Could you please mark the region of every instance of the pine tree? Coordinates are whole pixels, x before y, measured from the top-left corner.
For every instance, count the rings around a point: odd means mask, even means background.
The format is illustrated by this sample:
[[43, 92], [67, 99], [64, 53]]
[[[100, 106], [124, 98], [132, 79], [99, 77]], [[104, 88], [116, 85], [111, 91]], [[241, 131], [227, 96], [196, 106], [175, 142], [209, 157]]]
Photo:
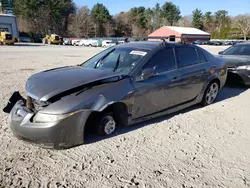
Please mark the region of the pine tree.
[[203, 15], [201, 11], [202, 10], [196, 9], [193, 11], [193, 17], [192, 24], [194, 28], [195, 26], [195, 28], [203, 30], [204, 27], [203, 22]]

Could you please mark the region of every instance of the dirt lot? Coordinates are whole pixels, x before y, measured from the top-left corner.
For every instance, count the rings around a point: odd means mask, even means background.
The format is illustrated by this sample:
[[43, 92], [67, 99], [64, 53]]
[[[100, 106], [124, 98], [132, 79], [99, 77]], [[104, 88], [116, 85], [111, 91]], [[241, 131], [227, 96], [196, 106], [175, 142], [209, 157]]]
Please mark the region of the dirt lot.
[[[225, 87], [220, 94], [215, 104], [204, 108], [196, 106], [170, 116], [166, 116], [158, 119], [131, 127], [121, 128], [111, 137], [105, 139], [101, 137], [91, 137], [87, 139], [87, 144], [67, 150], [58, 151], [43, 149], [16, 139], [11, 133], [8, 124], [6, 114], [0, 112], [0, 187], [89, 187], [158, 187], [238, 187], [250, 187], [250, 118], [249, 114], [250, 104], [250, 89]], [[54, 67], [81, 63], [88, 58], [103, 49], [60, 46], [38, 46], [23, 45], [21, 46], [0, 46], [0, 68], [1, 74], [0, 87], [0, 108], [2, 109], [14, 90], [24, 90], [26, 79], [34, 73]], [[211, 53], [216, 53], [225, 47], [211, 47], [206, 47]]]

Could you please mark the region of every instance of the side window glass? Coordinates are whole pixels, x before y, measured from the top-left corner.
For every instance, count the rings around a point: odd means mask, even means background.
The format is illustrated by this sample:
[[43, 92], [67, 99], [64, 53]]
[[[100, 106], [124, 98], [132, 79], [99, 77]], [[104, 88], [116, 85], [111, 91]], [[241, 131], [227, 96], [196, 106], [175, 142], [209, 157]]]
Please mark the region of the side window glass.
[[144, 67], [143, 69], [152, 68], [154, 68], [154, 73], [157, 74], [158, 74], [169, 71], [176, 69], [176, 64], [175, 59], [174, 52], [172, 48], [168, 48], [170, 49], [164, 49], [156, 53], [149, 61]]
[[177, 56], [177, 57], [179, 61], [180, 67], [185, 67], [197, 64], [199, 63], [199, 60], [195, 49], [190, 47], [179, 47], [181, 48], [176, 48]]
[[200, 64], [201, 63], [206, 63], [207, 61], [205, 58], [205, 57], [202, 52], [198, 49], [197, 50], [199, 57]]

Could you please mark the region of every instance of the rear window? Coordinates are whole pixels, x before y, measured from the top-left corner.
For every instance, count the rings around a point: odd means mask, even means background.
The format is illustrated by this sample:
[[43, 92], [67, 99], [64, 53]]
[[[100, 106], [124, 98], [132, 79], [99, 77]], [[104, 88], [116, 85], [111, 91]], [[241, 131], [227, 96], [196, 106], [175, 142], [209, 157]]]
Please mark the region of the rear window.
[[176, 47], [177, 57], [179, 61], [179, 66], [181, 67], [185, 67], [197, 64], [199, 63], [199, 60], [195, 49], [190, 47], [179, 47], [181, 48], [177, 48]]
[[202, 48], [198, 46], [196, 46], [196, 49], [200, 51], [200, 53], [201, 51], [204, 56], [207, 62], [212, 61], [213, 60], [215, 56]]
[[197, 50], [197, 51], [199, 58], [200, 63], [206, 63], [207, 61], [205, 58], [204, 54], [198, 49]]

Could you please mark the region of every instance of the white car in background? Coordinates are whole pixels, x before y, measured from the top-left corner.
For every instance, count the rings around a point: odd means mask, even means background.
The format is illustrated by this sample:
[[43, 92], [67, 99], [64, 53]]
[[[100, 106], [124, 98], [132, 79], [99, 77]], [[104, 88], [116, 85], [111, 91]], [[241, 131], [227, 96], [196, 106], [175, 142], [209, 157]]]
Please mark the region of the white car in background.
[[79, 44], [80, 38], [69, 38], [70, 42], [71, 40], [71, 45], [76, 46], [77, 46], [78, 42]]
[[75, 45], [82, 46], [97, 46], [98, 40], [90, 39], [82, 39]]
[[103, 41], [102, 42], [102, 47], [108, 47], [115, 46], [117, 43], [111, 40], [105, 40]]
[[78, 41], [76, 45], [79, 46], [87, 46], [89, 43], [89, 39], [80, 39], [82, 40]]

